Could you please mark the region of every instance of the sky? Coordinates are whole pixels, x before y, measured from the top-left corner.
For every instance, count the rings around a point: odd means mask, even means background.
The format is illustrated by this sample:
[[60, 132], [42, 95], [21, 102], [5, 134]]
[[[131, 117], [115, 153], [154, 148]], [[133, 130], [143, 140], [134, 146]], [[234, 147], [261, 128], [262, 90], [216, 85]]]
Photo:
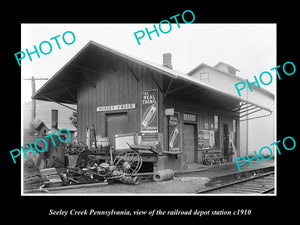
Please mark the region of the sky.
[[[268, 71], [275, 77], [275, 72], [269, 70], [276, 66], [276, 24], [204, 24], [198, 23], [186, 24], [182, 22], [179, 29], [176, 23], [172, 24], [172, 28], [170, 32], [166, 34], [160, 33], [159, 37], [154, 33], [151, 34], [152, 40], [148, 40], [147, 33], [144, 38], [140, 39], [141, 44], [139, 46], [133, 34], [141, 29], [145, 32], [146, 26], [150, 32], [153, 28], [153, 24], [58, 24], [21, 24], [21, 51], [25, 52], [26, 48], [30, 52], [34, 51], [34, 44], [38, 48], [41, 42], [48, 41], [52, 44], [52, 52], [47, 55], [40, 54], [40, 58], [35, 54], [31, 54], [32, 60], [31, 62], [27, 55], [21, 62], [22, 96], [22, 101], [29, 101], [31, 98], [31, 82], [23, 79], [28, 78], [32, 76], [46, 78], [50, 78], [78, 52], [88, 41], [92, 40], [108, 47], [158, 64], [162, 64], [162, 54], [168, 52], [172, 53], [172, 61], [173, 69], [183, 73], [187, 73], [200, 64], [203, 63], [213, 66], [222, 61], [231, 65], [240, 70], [236, 75], [252, 81], [255, 74], [258, 77], [261, 72]], [[66, 45], [61, 38], [66, 31], [72, 31], [75, 35], [76, 39], [74, 43], [70, 45]], [[276, 92], [276, 78], [271, 84], [262, 87], [275, 94]], [[37, 90], [47, 81], [36, 81], [36, 90]], [[58, 49], [55, 40], [49, 39], [58, 35], [58, 39], [61, 49]], [[71, 36], [65, 35], [67, 41], [72, 40]], [[47, 44], [43, 44], [43, 48], [46, 53], [47, 49]], [[166, 26], [161, 29], [167, 30]]]

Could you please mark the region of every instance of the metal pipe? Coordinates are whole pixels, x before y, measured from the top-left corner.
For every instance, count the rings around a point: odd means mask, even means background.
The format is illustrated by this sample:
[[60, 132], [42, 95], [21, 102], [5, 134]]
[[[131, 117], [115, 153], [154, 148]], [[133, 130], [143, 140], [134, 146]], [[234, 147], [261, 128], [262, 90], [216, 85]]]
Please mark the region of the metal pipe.
[[254, 111], [241, 116], [239, 117], [241, 118], [245, 116], [247, 116], [256, 112], [263, 110], [264, 109], [259, 109]]
[[260, 118], [266, 117], [271, 115], [272, 114], [270, 111], [268, 115], [265, 115], [254, 117], [241, 120], [239, 121], [241, 122], [246, 121], [247, 122], [249, 120]]

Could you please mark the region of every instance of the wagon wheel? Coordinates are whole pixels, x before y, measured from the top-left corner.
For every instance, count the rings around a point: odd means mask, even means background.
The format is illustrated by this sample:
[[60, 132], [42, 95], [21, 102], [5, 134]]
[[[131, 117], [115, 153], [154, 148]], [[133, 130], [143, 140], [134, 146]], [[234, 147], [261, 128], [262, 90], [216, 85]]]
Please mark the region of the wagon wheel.
[[115, 157], [113, 163], [119, 170], [123, 172], [127, 175], [133, 175], [137, 173], [140, 169], [142, 165], [142, 157], [135, 151], [130, 149], [130, 150], [123, 151], [117, 155]]
[[214, 155], [214, 163], [218, 165], [221, 165], [221, 162], [218, 156], [216, 155]]
[[214, 160], [213, 157], [207, 154], [206, 156], [205, 154], [205, 161], [206, 165], [208, 165], [212, 166]]

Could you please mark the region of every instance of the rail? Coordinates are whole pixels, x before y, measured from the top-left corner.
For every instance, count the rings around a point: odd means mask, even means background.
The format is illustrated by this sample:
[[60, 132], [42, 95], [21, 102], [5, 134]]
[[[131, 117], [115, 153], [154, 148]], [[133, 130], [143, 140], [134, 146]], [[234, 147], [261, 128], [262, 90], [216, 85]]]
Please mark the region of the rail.
[[244, 179], [214, 187], [199, 191], [196, 192], [196, 194], [209, 193], [236, 193], [240, 194], [242, 193], [249, 194], [247, 193], [265, 194], [274, 192], [274, 171], [266, 173], [257, 176]]

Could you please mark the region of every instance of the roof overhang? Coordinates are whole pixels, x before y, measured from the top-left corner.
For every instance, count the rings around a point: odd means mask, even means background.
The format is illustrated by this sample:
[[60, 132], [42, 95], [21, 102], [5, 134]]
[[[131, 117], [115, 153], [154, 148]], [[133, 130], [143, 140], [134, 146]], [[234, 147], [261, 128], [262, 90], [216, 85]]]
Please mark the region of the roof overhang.
[[199, 82], [191, 77], [184, 77], [180, 77], [174, 78], [169, 79], [169, 83], [168, 88], [165, 92], [165, 96], [172, 94], [176, 95], [176, 96], [185, 100], [198, 101], [202, 102], [215, 108], [222, 109], [233, 113], [239, 117], [241, 121], [249, 120], [269, 116], [272, 114], [272, 110], [266, 107], [230, 94], [209, 85]]
[[219, 108], [225, 109], [238, 114], [245, 113], [241, 115], [253, 114], [249, 111], [245, 111], [245, 105], [252, 106], [254, 108], [266, 111], [270, 115], [273, 111], [270, 109], [265, 107], [243, 99], [225, 92], [210, 85], [205, 83], [203, 83], [190, 76], [157, 64], [123, 53], [99, 44], [93, 41], [89, 41], [83, 48], [52, 77], [37, 91], [33, 97], [35, 99], [60, 103], [77, 104], [77, 89], [83, 79], [88, 79], [93, 85], [93, 76], [102, 76], [99, 67], [100, 63], [108, 62], [107, 59], [112, 65], [117, 60], [123, 60], [132, 63], [136, 63], [148, 69], [150, 75], [154, 71], [163, 76], [164, 87], [157, 86], [163, 92], [165, 97], [172, 95], [178, 95], [184, 99], [190, 99], [194, 101], [200, 101]]

